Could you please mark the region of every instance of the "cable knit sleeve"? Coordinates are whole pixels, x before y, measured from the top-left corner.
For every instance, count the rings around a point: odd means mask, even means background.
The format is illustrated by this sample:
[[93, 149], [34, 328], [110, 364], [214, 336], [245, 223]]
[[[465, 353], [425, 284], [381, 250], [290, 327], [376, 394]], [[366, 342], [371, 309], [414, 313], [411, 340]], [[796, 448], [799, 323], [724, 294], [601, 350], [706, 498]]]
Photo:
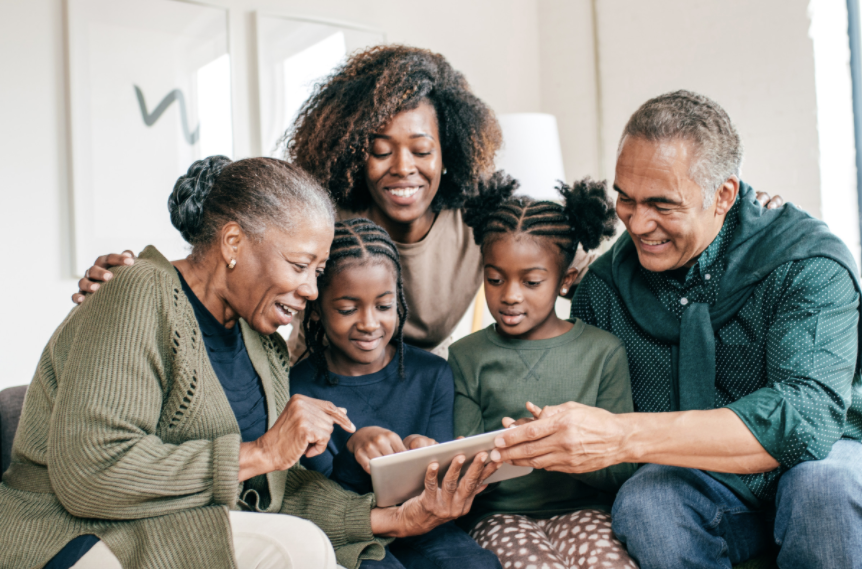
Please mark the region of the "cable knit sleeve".
[[115, 278], [77, 309], [79, 329], [62, 370], [57, 375], [57, 388], [48, 436], [48, 468], [51, 484], [63, 506], [76, 517], [120, 520], [160, 516], [206, 505], [223, 504], [232, 507], [236, 501], [240, 436], [235, 434], [168, 445], [156, 435], [172, 371], [170, 324], [171, 312], [169, 275], [140, 260], [135, 266], [119, 269]]

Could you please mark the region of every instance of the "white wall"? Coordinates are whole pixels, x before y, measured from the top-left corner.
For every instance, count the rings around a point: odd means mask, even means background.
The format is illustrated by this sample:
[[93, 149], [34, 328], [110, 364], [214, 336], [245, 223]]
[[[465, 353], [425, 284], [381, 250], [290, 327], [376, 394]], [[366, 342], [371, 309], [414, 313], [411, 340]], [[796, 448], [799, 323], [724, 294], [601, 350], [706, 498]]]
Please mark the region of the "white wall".
[[[0, 388], [30, 382], [45, 343], [72, 306], [70, 296], [77, 289], [71, 266], [68, 145], [64, 45], [65, 25], [62, 0], [0, 0], [0, 175], [4, 212], [4, 234], [9, 240], [0, 267], [0, 278], [5, 284], [4, 325], [0, 330]], [[336, 0], [309, 2], [294, 0], [213, 0], [208, 3], [230, 8], [230, 42], [232, 57], [235, 152], [237, 157], [260, 154], [254, 57], [253, 10], [260, 10], [266, 13], [335, 19], [380, 28], [391, 41], [426, 47], [442, 53], [468, 77], [476, 93], [499, 112], [539, 111], [538, 30], [536, 0], [439, 0], [431, 5], [399, 2], [395, 0]]]
[[[444, 54], [467, 77], [476, 92], [499, 113], [543, 111], [555, 114], [559, 122], [567, 178], [612, 176], [617, 140], [627, 117], [647, 98], [673, 89], [686, 88], [703, 92], [724, 105], [738, 126], [747, 148], [744, 178], [759, 189], [781, 194], [817, 215], [821, 214], [821, 179], [818, 154], [829, 132], [819, 132], [814, 49], [809, 33], [808, 0], [714, 0], [695, 2], [688, 0], [439, 0], [431, 5], [385, 0], [208, 0], [210, 4], [230, 8], [235, 155], [239, 157], [260, 154], [253, 27], [255, 9], [266, 13], [334, 19], [379, 28], [390, 41], [426, 47]], [[71, 268], [70, 222], [63, 0], [0, 0], [0, 179], [3, 183], [4, 233], [9, 240], [0, 265], [0, 277], [5, 284], [4, 327], [0, 331], [1, 387], [29, 382], [44, 344], [71, 306], [69, 298], [76, 288]], [[847, 34], [833, 22], [831, 34]]]

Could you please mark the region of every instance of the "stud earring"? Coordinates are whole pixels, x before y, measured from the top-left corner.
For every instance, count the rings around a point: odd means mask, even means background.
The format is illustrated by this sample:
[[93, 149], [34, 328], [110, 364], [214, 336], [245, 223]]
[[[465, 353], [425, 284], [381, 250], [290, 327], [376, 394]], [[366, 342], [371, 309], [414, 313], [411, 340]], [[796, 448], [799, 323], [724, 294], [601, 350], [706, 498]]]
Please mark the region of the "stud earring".
[[448, 171], [447, 168], [444, 167], [442, 174], [445, 175], [446, 175]]
[[568, 289], [564, 287], [564, 288], [561, 289], [561, 294], [564, 295], [567, 293]]
[[235, 268], [236, 264], [236, 259], [231, 259], [230, 263], [227, 266], [228, 269], [231, 270]]

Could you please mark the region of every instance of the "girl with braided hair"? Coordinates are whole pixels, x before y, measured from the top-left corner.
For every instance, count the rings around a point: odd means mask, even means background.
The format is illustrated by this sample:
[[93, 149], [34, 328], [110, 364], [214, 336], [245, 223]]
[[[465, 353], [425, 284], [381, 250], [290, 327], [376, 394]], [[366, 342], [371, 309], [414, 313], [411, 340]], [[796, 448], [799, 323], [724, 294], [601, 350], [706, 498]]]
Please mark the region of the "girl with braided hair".
[[[518, 183], [498, 172], [490, 179], [481, 196], [468, 200], [465, 217], [483, 254], [484, 285], [487, 305], [496, 323], [453, 344], [448, 353], [455, 380], [455, 435], [468, 436], [526, 424], [542, 413], [542, 408], [573, 400], [617, 413], [633, 412], [633, 407], [625, 349], [619, 339], [582, 321], [559, 319], [554, 308], [558, 294], [565, 295], [573, 285], [576, 272], [569, 267], [579, 243], [586, 250], [595, 249], [603, 238], [613, 235], [614, 210], [606, 195], [605, 184], [586, 180], [558, 187], [564, 204], [511, 197]], [[502, 482], [476, 497], [471, 512], [459, 521], [482, 546], [496, 553], [505, 567], [637, 567], [612, 533], [609, 513], [616, 490], [634, 471], [634, 465], [622, 464], [580, 476], [537, 469], [527, 476]]]
[[[481, 254], [463, 217], [463, 203], [481, 191], [481, 182], [494, 172], [494, 157], [502, 142], [499, 125], [492, 110], [472, 92], [465, 78], [442, 55], [423, 49], [399, 45], [382, 45], [356, 53], [317, 86], [300, 111], [293, 127], [285, 134], [286, 157], [316, 178], [335, 200], [339, 221], [364, 216], [387, 230], [400, 254], [406, 299], [411, 310], [404, 324], [405, 342], [444, 356], [452, 333], [472, 304], [482, 282]], [[80, 283], [81, 291], [72, 297], [78, 303], [108, 275], [105, 268], [134, 262], [130, 252], [125, 256], [115, 255], [101, 256]], [[293, 364], [305, 350], [302, 327], [294, 326], [288, 343]], [[587, 259], [580, 255], [576, 267], [585, 268]]]
[[[325, 450], [316, 456], [301, 458], [301, 464], [330, 478], [346, 489], [362, 494], [372, 491], [368, 466], [372, 458], [452, 440], [454, 387], [451, 370], [443, 358], [404, 344], [403, 332], [407, 311], [401, 275], [401, 262], [397, 248], [384, 229], [363, 217], [337, 223], [328, 261], [318, 280], [319, 297], [307, 306], [303, 323], [310, 356], [291, 368], [291, 392], [318, 400], [325, 400], [348, 410], [356, 431], [352, 433], [340, 427], [334, 428]], [[386, 557], [381, 561], [364, 561], [361, 568], [501, 568], [496, 556], [482, 548], [461, 529], [451, 522], [439, 526], [423, 535], [398, 539], [387, 547]]]

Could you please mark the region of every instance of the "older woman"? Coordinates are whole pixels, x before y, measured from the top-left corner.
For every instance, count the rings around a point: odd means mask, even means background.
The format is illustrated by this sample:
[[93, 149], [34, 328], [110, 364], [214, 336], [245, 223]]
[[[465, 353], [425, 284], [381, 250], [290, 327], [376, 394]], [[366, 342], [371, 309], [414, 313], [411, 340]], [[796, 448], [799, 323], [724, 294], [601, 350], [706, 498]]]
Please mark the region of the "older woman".
[[[494, 158], [503, 140], [493, 111], [473, 94], [463, 75], [454, 69], [442, 55], [423, 49], [397, 45], [376, 46], [354, 55], [319, 86], [302, 108], [294, 126], [286, 135], [288, 158], [314, 176], [337, 202], [339, 220], [365, 216], [385, 228], [399, 249], [409, 314], [404, 330], [406, 343], [434, 351], [444, 357], [454, 329], [469, 308], [482, 282], [481, 255], [463, 218], [461, 208], [466, 198], [478, 192], [480, 181], [494, 171]], [[79, 303], [107, 277], [111, 266], [134, 262], [129, 254], [100, 256], [72, 299]], [[306, 352], [300, 326], [294, 326], [289, 343], [292, 362]], [[583, 273], [590, 259], [578, 253], [573, 265]], [[777, 207], [782, 201], [778, 195], [768, 207]], [[758, 194], [763, 203], [769, 200], [768, 194]]]
[[133, 266], [121, 268], [98, 296], [72, 312], [48, 342], [26, 399], [9, 469], [0, 485], [0, 567], [126, 567], [216, 568], [288, 566], [333, 568], [336, 562], [353, 569], [364, 559], [382, 559], [386, 541], [375, 536], [417, 535], [463, 514], [493, 467], [472, 466], [458, 485], [459, 461], [438, 489], [436, 470], [429, 468], [425, 493], [396, 508], [375, 509], [373, 495], [359, 496], [296, 464], [302, 455], [313, 456], [324, 450], [334, 425], [354, 429], [345, 411], [329, 403], [288, 394], [286, 346], [276, 331], [317, 296], [316, 277], [325, 264], [333, 234], [334, 210], [328, 195], [300, 169], [278, 160], [261, 158], [231, 162], [222, 156], [196, 162], [177, 183], [169, 202], [172, 221], [193, 248], [189, 258], [171, 263], [150, 246]]

